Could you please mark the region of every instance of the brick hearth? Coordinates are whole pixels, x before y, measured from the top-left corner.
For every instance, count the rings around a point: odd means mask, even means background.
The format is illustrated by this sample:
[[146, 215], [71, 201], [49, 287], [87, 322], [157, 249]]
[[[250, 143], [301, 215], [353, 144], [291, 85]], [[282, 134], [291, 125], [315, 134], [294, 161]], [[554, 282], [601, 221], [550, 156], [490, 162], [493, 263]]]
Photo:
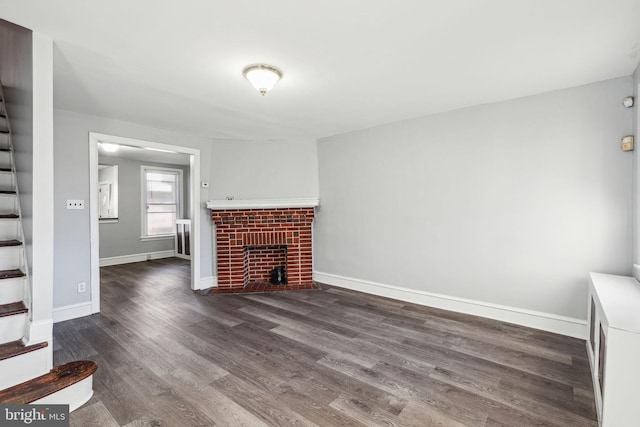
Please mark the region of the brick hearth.
[[288, 285], [310, 285], [312, 281], [312, 223], [314, 216], [314, 208], [280, 208], [276, 209], [233, 209], [212, 211], [212, 218], [216, 225], [217, 260], [218, 268], [218, 288], [241, 288], [258, 283], [269, 282], [269, 274], [272, 269], [282, 265], [286, 266]]

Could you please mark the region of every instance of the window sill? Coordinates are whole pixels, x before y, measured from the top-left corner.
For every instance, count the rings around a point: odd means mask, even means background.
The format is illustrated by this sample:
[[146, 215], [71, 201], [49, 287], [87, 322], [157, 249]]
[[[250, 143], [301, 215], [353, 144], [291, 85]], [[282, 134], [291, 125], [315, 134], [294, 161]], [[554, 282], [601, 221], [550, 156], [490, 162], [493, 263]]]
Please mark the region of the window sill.
[[99, 224], [105, 224], [118, 223], [120, 219], [116, 218], [100, 218], [99, 220]]
[[149, 236], [141, 236], [140, 239], [142, 241], [159, 240], [163, 240], [174, 239], [175, 237], [175, 235], [171, 234], [173, 235], [169, 235]]

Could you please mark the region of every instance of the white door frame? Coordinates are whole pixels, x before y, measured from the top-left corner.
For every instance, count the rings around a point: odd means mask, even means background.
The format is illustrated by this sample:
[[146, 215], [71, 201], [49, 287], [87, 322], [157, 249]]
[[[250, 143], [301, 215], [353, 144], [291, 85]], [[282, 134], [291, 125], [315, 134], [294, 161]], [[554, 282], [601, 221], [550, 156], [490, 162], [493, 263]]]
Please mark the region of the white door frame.
[[92, 313], [100, 312], [100, 277], [99, 244], [98, 195], [98, 143], [102, 141], [125, 145], [140, 147], [146, 147], [172, 151], [179, 153], [190, 155], [190, 203], [189, 210], [192, 223], [191, 236], [191, 290], [200, 289], [200, 218], [200, 193], [199, 189], [200, 165], [200, 150], [198, 149], [130, 138], [90, 132], [89, 137], [90, 195], [90, 225], [91, 247], [91, 309]]

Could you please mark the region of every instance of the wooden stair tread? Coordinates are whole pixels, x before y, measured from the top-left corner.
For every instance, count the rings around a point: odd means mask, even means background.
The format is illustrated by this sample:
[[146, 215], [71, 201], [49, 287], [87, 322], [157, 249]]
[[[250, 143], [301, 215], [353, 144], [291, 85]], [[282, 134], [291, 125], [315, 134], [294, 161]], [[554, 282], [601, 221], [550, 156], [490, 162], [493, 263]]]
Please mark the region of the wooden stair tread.
[[15, 214], [0, 214], [0, 219], [18, 219], [19, 217], [19, 215]]
[[95, 362], [89, 361], [74, 361], [61, 366], [54, 367], [49, 373], [33, 379], [0, 391], [0, 403], [5, 404], [28, 404], [52, 394], [77, 383], [91, 376], [97, 369]]
[[23, 302], [16, 302], [12, 303], [0, 305], [0, 317], [4, 317], [25, 313], [29, 312]]
[[28, 346], [24, 345], [20, 339], [16, 341], [10, 342], [0, 345], [0, 360], [3, 360], [7, 359], [41, 349], [47, 347], [48, 343], [46, 341], [44, 342]]
[[0, 280], [2, 279], [6, 279], [24, 277], [25, 275], [26, 274], [19, 269], [13, 269], [11, 270], [0, 270]]
[[4, 241], [0, 240], [0, 247], [4, 247], [21, 246], [22, 244], [23, 243], [18, 240], [14, 240], [6, 240]]

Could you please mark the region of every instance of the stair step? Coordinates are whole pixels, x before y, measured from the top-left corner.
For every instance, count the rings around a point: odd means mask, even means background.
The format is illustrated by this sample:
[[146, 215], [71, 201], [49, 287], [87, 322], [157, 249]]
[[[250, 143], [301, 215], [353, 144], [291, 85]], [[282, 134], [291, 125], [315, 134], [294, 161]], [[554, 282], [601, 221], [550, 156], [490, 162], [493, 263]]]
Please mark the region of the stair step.
[[54, 367], [49, 373], [6, 389], [0, 392], [0, 403], [5, 404], [27, 404], [32, 403], [75, 384], [89, 377], [94, 374], [97, 368], [96, 362], [88, 361], [74, 361], [60, 366]]
[[[5, 246], [0, 246], [0, 271], [9, 271], [22, 269], [24, 261], [24, 252], [21, 246], [10, 243]], [[3, 239], [0, 243], [2, 243], [6, 240]], [[16, 238], [14, 236], [11, 240]]]
[[21, 340], [15, 341], [0, 345], [0, 360], [3, 360], [35, 351], [44, 348], [48, 346], [48, 342], [44, 342], [28, 346], [24, 345]]
[[0, 190], [0, 194], [16, 194], [16, 191], [14, 190]]
[[19, 269], [12, 269], [10, 270], [0, 270], [0, 280], [5, 279], [16, 278], [26, 276], [24, 275], [26, 274]]
[[5, 134], [9, 134], [9, 130], [2, 129], [1, 128], [0, 133]]
[[[0, 166], [6, 168], [11, 167], [12, 163], [11, 156], [12, 148], [6, 144], [0, 144]], [[2, 135], [1, 133], [0, 136]]]
[[19, 215], [17, 214], [0, 214], [0, 219], [18, 219], [19, 217]]
[[[22, 301], [16, 302], [12, 302], [0, 305], [0, 342], [2, 344], [15, 341], [21, 339], [24, 335], [24, 329], [27, 321], [28, 309]], [[2, 376], [0, 374], [0, 381], [2, 380]]]
[[[0, 305], [12, 303], [25, 300], [25, 277], [19, 277], [17, 278], [6, 279], [0, 281]], [[7, 342], [13, 340], [3, 340], [2, 342]]]
[[50, 370], [49, 362], [51, 355], [51, 350], [46, 342], [28, 346], [23, 345], [21, 338], [15, 338], [0, 346], [0, 373], [0, 390], [8, 388], [48, 373]]
[[3, 317], [11, 316], [19, 314], [27, 313], [28, 309], [27, 308], [22, 301], [21, 302], [17, 302], [6, 304], [0, 305], [0, 318]]
[[0, 167], [0, 172], [12, 172], [14, 171], [10, 168], [4, 167]]
[[[17, 240], [21, 240], [22, 238], [20, 234], [20, 222], [16, 215], [7, 214], [5, 215], [0, 215], [0, 241]], [[7, 269], [13, 269], [22, 267], [21, 266], [7, 267], [0, 267], [0, 271]]]
[[10, 190], [15, 191], [16, 188], [15, 183], [14, 174], [10, 171], [3, 171], [4, 167], [5, 168], [3, 164], [3, 167], [0, 167], [0, 189], [5, 190]]
[[23, 243], [18, 240], [12, 239], [14, 240], [10, 240], [0, 241], [0, 247], [6, 247], [21, 246], [22, 244]]

